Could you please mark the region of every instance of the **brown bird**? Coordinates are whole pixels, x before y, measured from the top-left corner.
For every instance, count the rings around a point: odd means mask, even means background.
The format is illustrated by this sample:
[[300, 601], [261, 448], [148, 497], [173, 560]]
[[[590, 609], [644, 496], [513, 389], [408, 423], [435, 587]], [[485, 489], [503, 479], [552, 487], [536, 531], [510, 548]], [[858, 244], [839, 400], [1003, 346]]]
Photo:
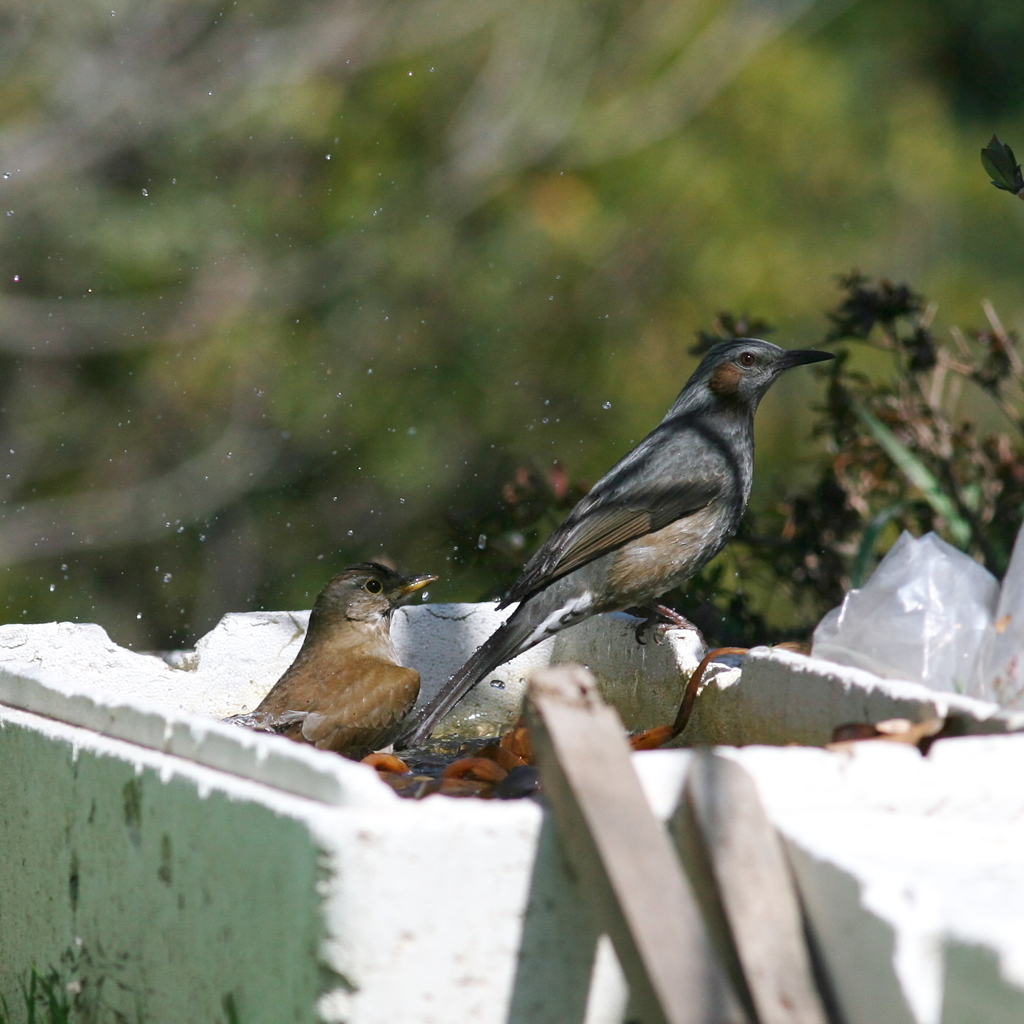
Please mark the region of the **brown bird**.
[[299, 742], [358, 758], [393, 741], [404, 718], [415, 703], [420, 689], [420, 672], [401, 665], [389, 630], [394, 609], [437, 578], [433, 575], [403, 576], [379, 563], [363, 562], [349, 566], [329, 582], [314, 602], [304, 642], [296, 658], [255, 710], [225, 720], [261, 731], [274, 732]]

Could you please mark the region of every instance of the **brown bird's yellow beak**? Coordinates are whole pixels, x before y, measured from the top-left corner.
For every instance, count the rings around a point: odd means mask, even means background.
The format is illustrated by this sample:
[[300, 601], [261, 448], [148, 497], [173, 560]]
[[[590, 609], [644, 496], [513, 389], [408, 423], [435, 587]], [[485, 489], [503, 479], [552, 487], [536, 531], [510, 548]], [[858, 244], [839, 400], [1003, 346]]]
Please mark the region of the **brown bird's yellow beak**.
[[435, 575], [419, 575], [408, 579], [400, 586], [393, 591], [394, 596], [392, 602], [396, 606], [406, 601], [414, 594], [440, 578]]

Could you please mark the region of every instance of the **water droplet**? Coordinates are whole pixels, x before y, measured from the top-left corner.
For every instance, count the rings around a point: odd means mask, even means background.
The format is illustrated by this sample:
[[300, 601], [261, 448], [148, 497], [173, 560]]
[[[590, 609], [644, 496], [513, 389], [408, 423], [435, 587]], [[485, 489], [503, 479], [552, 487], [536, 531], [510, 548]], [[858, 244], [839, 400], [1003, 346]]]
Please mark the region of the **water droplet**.
[[481, 550], [485, 549], [487, 544], [487, 534], [480, 534], [477, 541], [477, 548]]
[[172, 574], [168, 572], [163, 575], [163, 583], [169, 583], [172, 578]]
[[352, 536], [354, 536], [354, 531], [350, 529], [350, 530], [347, 531], [347, 535], [351, 537]]
[[55, 585], [56, 584], [53, 583], [49, 584], [49, 591], [54, 593], [55, 589]]
[[602, 408], [606, 410], [610, 409], [612, 407], [612, 403], [610, 401], [606, 401], [602, 404]]
[[502, 690], [506, 688], [506, 684], [503, 680], [499, 679], [491, 679], [489, 685], [493, 688], [501, 689]]
[[141, 620], [142, 618], [143, 617], [141, 612], [139, 613], [137, 613], [136, 618], [137, 620]]
[[148, 197], [148, 191], [144, 188], [141, 190], [144, 197]]

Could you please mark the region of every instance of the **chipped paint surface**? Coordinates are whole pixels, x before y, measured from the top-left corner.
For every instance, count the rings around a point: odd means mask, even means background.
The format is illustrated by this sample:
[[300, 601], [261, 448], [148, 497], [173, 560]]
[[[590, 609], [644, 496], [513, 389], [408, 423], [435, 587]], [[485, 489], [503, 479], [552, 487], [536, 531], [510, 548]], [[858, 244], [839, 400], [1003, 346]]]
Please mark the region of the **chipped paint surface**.
[[[0, 795], [0, 992], [13, 1007], [30, 969], [60, 971], [62, 981], [85, 981], [84, 996], [99, 991], [107, 1006], [130, 1021], [227, 1022], [226, 999], [242, 1024], [322, 1020], [350, 1024], [451, 1024], [583, 1024], [598, 937], [539, 805], [529, 801], [490, 804], [435, 796], [418, 803], [390, 800], [378, 807], [332, 805], [21, 711], [0, 707], [0, 771], [6, 783]], [[598, 978], [602, 995], [587, 1024], [614, 1024], [624, 996], [614, 960], [604, 956]]]

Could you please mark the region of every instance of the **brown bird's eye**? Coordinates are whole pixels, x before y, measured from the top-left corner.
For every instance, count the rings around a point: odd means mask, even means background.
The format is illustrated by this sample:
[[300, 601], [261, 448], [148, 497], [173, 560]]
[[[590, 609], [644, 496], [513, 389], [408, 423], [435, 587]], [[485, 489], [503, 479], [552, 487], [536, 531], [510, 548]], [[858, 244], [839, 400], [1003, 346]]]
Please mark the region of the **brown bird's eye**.
[[382, 584], [378, 579], [372, 578], [365, 583], [364, 588], [366, 591], [372, 594], [379, 594], [384, 589]]
[[753, 353], [748, 351], [741, 354], [739, 362], [744, 366], [747, 367], [753, 366], [756, 362], [756, 357]]

